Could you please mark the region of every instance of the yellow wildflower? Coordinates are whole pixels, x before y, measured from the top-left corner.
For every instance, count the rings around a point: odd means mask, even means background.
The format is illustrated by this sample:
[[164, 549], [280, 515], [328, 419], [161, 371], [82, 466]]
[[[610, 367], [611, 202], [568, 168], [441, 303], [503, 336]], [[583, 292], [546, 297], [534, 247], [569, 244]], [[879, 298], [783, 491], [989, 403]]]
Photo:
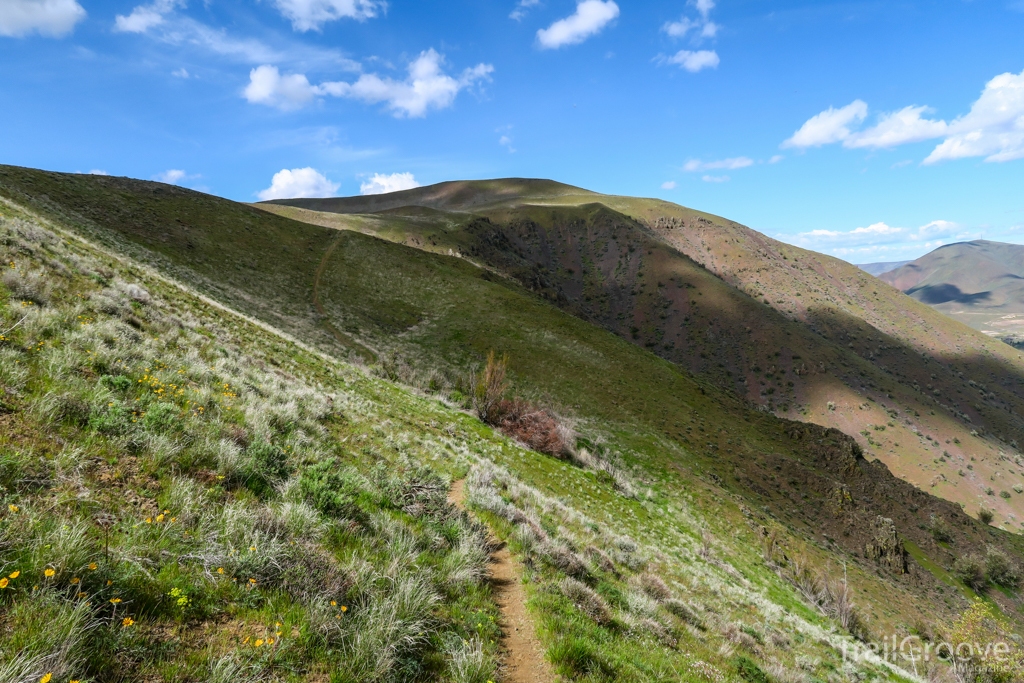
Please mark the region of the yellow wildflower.
[[0, 578], [0, 589], [6, 589], [9, 583], [9, 580], [5, 577], [6, 578]]
[[258, 648], [262, 646], [264, 642], [262, 639], [258, 639], [254, 642], [254, 646]]
[[151, 517], [147, 517], [145, 520], [146, 525], [147, 524], [151, 524], [152, 523], [152, 519]]
[[113, 581], [111, 580], [107, 580], [106, 585], [108, 586], [112, 585]]
[[330, 606], [337, 606], [337, 602], [335, 600], [331, 600], [330, 604], [332, 605]]
[[266, 642], [267, 642], [268, 645], [273, 645], [274, 641], [273, 638], [268, 638]]
[[122, 599], [118, 598], [111, 598], [109, 602], [115, 605], [116, 605], [122, 602]]
[[225, 572], [224, 568], [222, 567], [218, 567], [217, 572], [218, 574], [223, 575]]
[[40, 678], [40, 683], [50, 683], [50, 682], [52, 678], [52, 674], [53, 673], [49, 672], [44, 675]]
[[10, 580], [11, 579], [16, 579], [20, 576], [20, 572], [21, 571], [17, 570], [13, 572], [9, 575]]
[[122, 621], [122, 628], [127, 628], [135, 624], [135, 621], [130, 617], [125, 617]]
[[55, 574], [55, 570], [51, 568], [48, 568], [44, 570], [44, 576], [48, 578], [53, 577]]
[[91, 570], [96, 570], [98, 567], [97, 563], [93, 562], [89, 564], [88, 567]]
[[9, 503], [8, 508], [10, 512], [15, 513], [19, 511], [19, 507], [14, 504], [10, 504]]
[[256, 580], [255, 578], [251, 578], [250, 577], [249, 582], [251, 585], [255, 585], [256, 584]]
[[342, 612], [347, 612], [347, 606], [342, 606], [341, 609]]
[[80, 583], [80, 578], [76, 577], [73, 577], [70, 582], [72, 585], [76, 585]]
[[77, 595], [78, 598], [82, 598], [86, 597], [87, 594], [84, 592], [79, 592]]
[[160, 514], [156, 516], [156, 522], [158, 523], [162, 523], [164, 519], [164, 515], [162, 514]]

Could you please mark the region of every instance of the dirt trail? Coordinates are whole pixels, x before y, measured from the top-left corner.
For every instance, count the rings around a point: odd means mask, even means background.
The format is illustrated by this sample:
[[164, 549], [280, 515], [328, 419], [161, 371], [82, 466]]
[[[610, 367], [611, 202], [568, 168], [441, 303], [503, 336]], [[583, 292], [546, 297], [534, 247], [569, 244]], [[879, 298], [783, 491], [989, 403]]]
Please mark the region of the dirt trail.
[[[506, 683], [550, 683], [555, 680], [554, 672], [544, 656], [542, 647], [535, 634], [534, 626], [526, 610], [526, 594], [522, 584], [522, 566], [511, 557], [507, 547], [503, 547], [491, 554], [489, 572], [495, 599], [501, 611], [502, 645], [505, 650], [505, 656], [501, 673], [501, 680]], [[464, 479], [453, 482], [448, 499], [460, 509], [465, 509]]]

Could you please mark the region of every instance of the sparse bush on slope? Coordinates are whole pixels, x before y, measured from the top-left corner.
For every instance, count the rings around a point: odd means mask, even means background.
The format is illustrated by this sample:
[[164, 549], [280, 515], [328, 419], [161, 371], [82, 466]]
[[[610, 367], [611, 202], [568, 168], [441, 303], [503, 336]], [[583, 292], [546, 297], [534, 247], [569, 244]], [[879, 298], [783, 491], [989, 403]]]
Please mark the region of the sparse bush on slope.
[[[11, 221], [0, 218], [6, 292], [0, 302], [0, 396], [15, 406], [0, 415], [0, 651], [0, 681], [73, 680], [295, 680], [328, 671], [338, 681], [486, 680], [494, 675], [498, 634], [492, 618], [482, 630], [477, 615], [496, 612], [484, 585], [488, 542], [479, 528], [445, 501], [446, 482], [419, 463], [373, 468], [344, 448], [333, 433], [345, 418], [330, 406], [339, 398], [240, 350], [227, 336], [213, 340], [186, 307], [111, 272], [101, 285], [88, 275], [107, 270], [95, 256], [39, 228], [11, 230]], [[471, 636], [477, 639], [469, 650], [450, 645]]]

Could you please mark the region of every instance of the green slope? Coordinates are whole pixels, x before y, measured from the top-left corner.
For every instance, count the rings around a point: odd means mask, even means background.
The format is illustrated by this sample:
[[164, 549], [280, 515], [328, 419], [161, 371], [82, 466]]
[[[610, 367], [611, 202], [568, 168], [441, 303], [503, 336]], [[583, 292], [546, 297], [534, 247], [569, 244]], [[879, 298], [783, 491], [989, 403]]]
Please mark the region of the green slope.
[[[671, 678], [694, 655], [727, 671], [732, 664], [713, 643], [744, 642], [735, 629], [764, 623], [791, 635], [788, 646], [742, 645], [766, 667], [773, 660], [791, 666], [798, 652], [818, 653], [820, 636], [809, 636], [822, 622], [777, 574], [793, 570], [785, 555], [768, 555], [780, 568], [767, 567], [759, 545], [762, 530], [777, 529], [788, 557], [805, 554], [821, 567], [847, 565], [869, 630], [878, 635], [917, 621], [935, 626], [965, 605], [963, 595], [912, 561], [910, 574], [893, 573], [868, 556], [867, 547], [876, 543], [878, 514], [893, 520], [898, 533], [915, 543], [935, 566], [948, 567], [959, 554], [982, 553], [989, 542], [1019, 553], [1019, 539], [980, 526], [951, 505], [920, 492], [859, 457], [857, 447], [840, 433], [778, 419], [641, 348], [567, 313], [512, 281], [460, 259], [433, 254], [350, 231], [331, 230], [279, 218], [226, 201], [143, 182], [2, 169], [0, 191], [16, 201], [32, 205], [64, 227], [199, 288], [204, 293], [341, 357], [347, 354], [346, 338], [358, 339], [361, 349], [395, 350], [416, 369], [406, 379], [444, 388], [444, 376], [462, 372], [491, 348], [509, 352], [519, 392], [546, 400], [575, 418], [583, 443], [619, 465], [638, 497], [625, 496], [596, 472], [510, 446], [471, 419], [435, 401], [414, 397], [348, 369], [339, 376], [323, 360], [277, 342], [266, 347], [262, 330], [226, 320], [196, 326], [226, 348], [263, 349], [258, 356], [271, 363], [291, 358], [281, 369], [347, 393], [345, 416], [353, 425], [335, 433], [345, 456], [359, 468], [408, 456], [452, 476], [472, 464], [496, 463], [532, 489], [512, 486], [502, 473], [475, 476], [478, 511], [537, 567], [536, 612], [555, 658], [573, 673], [569, 652], [577, 652], [592, 679], [655, 680]], [[590, 544], [614, 554], [615, 538], [602, 539], [602, 529], [629, 534], [651, 553], [645, 565], [688, 596], [712, 626], [711, 635], [696, 635], [674, 621], [676, 644], [643, 619], [665, 619], [659, 609], [629, 594], [633, 569], [620, 578], [598, 572], [596, 588], [623, 615], [614, 628], [594, 626], [557, 595], [565, 572], [544, 560], [544, 548], [529, 545], [507, 503], [527, 511], [546, 532], [580, 552]], [[933, 515], [948, 520], [954, 546], [938, 545], [927, 529]], [[700, 560], [700, 530], [705, 525], [711, 533], [712, 552], [724, 565]], [[164, 287], [180, 310], [211, 310]], [[1007, 614], [1015, 614], [1017, 595], [994, 592]], [[184, 354], [199, 338], [186, 335], [176, 345]], [[285, 317], [273, 308], [284, 301], [293, 313]], [[434, 445], [456, 434], [452, 447]], [[32, 268], [53, 257], [39, 254]], [[250, 243], [273, 251], [249, 252]], [[35, 342], [19, 338], [21, 350]], [[5, 315], [14, 320], [14, 300]]]
[[[436, 253], [458, 255], [507, 276], [576, 316], [599, 325], [704, 378], [782, 416], [837, 428], [855, 437], [866, 452], [918, 487], [971, 509], [994, 509], [999, 524], [1018, 531], [1024, 517], [1024, 498], [1014, 491], [1024, 480], [1024, 465], [1018, 445], [1024, 438], [1024, 360], [1019, 352], [958, 324], [845, 262], [782, 244], [731, 221], [658, 200], [598, 195], [538, 181], [527, 196], [510, 198], [504, 180], [456, 184], [462, 198], [474, 187], [471, 204], [464, 199], [444, 204], [446, 184], [388, 195], [386, 212], [352, 214], [373, 209], [382, 199], [364, 198], [291, 200], [259, 205], [272, 212], [326, 227], [367, 233]], [[429, 200], [430, 210], [395, 205]]]

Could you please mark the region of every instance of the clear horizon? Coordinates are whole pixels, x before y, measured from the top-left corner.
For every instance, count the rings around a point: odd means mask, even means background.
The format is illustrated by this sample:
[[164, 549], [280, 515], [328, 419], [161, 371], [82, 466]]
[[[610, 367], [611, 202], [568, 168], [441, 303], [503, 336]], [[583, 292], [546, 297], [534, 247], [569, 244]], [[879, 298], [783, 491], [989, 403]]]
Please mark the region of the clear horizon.
[[1024, 2], [905, 4], [786, 2], [771, 5], [707, 0], [650, 3], [604, 0], [512, 0], [500, 3], [418, 3], [372, 0], [151, 0], [8, 0], [0, 9], [0, 92], [11, 105], [0, 116], [6, 134], [0, 148], [2, 162], [72, 172], [99, 172], [175, 183], [241, 201], [289, 195], [354, 195], [463, 178], [545, 177], [605, 193], [657, 197], [726, 217], [781, 240], [857, 263], [912, 260], [943, 244], [979, 238], [1014, 243], [1024, 242], [1024, 191]]

